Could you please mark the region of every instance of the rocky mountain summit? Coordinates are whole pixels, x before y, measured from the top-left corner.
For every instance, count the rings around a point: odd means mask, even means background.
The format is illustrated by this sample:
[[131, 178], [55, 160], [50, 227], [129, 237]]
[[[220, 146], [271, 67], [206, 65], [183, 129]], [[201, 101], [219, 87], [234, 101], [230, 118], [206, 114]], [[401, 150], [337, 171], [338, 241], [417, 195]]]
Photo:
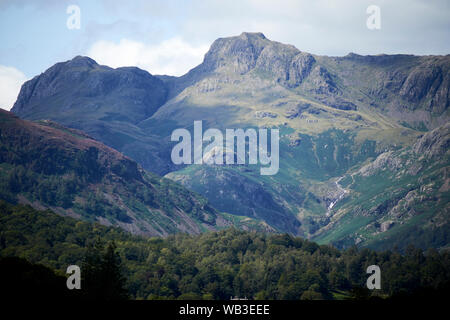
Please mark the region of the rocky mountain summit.
[[[117, 119], [128, 122], [135, 123], [152, 115], [165, 101], [167, 93], [162, 81], [154, 77], [147, 72], [135, 67], [126, 67], [114, 69], [99, 65], [93, 60], [87, 57], [77, 56], [72, 60], [54, 65], [45, 72], [26, 82], [22, 88], [13, 109], [15, 113], [25, 116], [41, 112], [42, 104], [55, 107], [56, 117], [61, 112], [67, 114], [84, 111], [88, 113], [90, 117], [96, 115], [97, 120]], [[58, 99], [63, 92], [65, 94], [64, 99]], [[125, 109], [124, 104], [130, 107]]]

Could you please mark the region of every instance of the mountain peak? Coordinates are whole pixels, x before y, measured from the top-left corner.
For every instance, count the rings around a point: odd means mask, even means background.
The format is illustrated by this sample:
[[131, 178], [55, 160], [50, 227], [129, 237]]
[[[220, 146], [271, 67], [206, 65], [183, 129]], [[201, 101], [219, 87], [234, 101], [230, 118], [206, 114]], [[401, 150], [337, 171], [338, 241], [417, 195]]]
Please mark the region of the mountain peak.
[[206, 53], [203, 65], [208, 71], [216, 70], [223, 67], [230, 67], [235, 71], [241, 73], [245, 73], [255, 66], [256, 61], [264, 48], [272, 42], [261, 33], [254, 33], [244, 32], [237, 36], [217, 39], [211, 46], [209, 51]]
[[93, 67], [98, 65], [96, 61], [86, 56], [82, 56], [78, 55], [71, 60], [69, 60], [65, 63], [68, 65], [72, 67]]
[[216, 39], [213, 43], [208, 51], [205, 55], [203, 62], [178, 80], [173, 80], [171, 90], [168, 96], [172, 97], [181, 92], [184, 88], [213, 75], [218, 77], [238, 74], [243, 75], [255, 69], [265, 72], [268, 75], [272, 75], [274, 81], [293, 87], [298, 86], [307, 76], [311, 70], [315, 62], [314, 58], [311, 54], [300, 51], [292, 45], [285, 44], [270, 40], [262, 32], [242, 32], [240, 35]]
[[[18, 98], [11, 111], [22, 117], [35, 120], [40, 119], [46, 119], [59, 120], [58, 117], [65, 118], [68, 112], [81, 112], [80, 116], [101, 119], [121, 119], [122, 121], [137, 122], [142, 120], [154, 113], [158, 107], [162, 105], [166, 98], [166, 89], [162, 81], [154, 77], [149, 73], [136, 67], [124, 67], [115, 69], [101, 65], [89, 57], [83, 56], [77, 56], [70, 60], [58, 63], [48, 69], [43, 73], [24, 83], [20, 91]], [[79, 118], [64, 122], [65, 125], [88, 131], [83, 125]]]
[[239, 37], [240, 38], [249, 39], [247, 38], [252, 38], [267, 39], [263, 33], [259, 32], [242, 32]]

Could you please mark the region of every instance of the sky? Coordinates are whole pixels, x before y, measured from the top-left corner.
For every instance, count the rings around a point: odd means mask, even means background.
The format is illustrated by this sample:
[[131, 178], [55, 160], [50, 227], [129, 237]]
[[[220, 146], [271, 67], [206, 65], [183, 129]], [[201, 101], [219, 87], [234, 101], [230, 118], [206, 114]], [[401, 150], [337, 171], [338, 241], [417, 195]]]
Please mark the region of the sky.
[[[190, 0], [32, 0], [0, 0], [0, 108], [9, 110], [15, 101], [23, 82], [38, 75], [57, 62], [69, 60], [78, 55], [89, 56], [99, 63], [113, 67], [128, 66], [137, 66], [154, 74], [182, 75], [200, 63], [212, 42], [218, 38], [238, 35], [244, 32], [262, 32], [269, 39], [296, 46], [299, 50], [321, 55], [342, 56], [352, 52], [360, 54], [391, 54], [402, 53], [422, 55], [436, 54], [443, 55], [450, 54], [450, 1], [446, 0]], [[79, 16], [71, 9], [74, 5], [79, 11]], [[373, 10], [373, 6], [379, 9], [376, 14]]]

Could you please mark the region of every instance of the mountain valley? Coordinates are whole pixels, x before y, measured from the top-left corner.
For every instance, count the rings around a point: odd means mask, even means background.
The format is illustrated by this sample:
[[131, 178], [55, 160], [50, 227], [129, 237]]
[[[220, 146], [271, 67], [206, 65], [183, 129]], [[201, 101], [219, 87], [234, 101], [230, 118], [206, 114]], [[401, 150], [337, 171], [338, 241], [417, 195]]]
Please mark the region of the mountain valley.
[[[293, 46], [269, 40], [262, 33], [243, 33], [239, 36], [217, 39], [206, 54], [202, 63], [181, 77], [154, 75], [134, 67], [112, 68], [100, 65], [90, 58], [78, 56], [69, 61], [59, 63], [24, 84], [12, 111], [22, 119], [37, 121], [46, 128], [62, 126], [81, 130], [91, 137], [123, 154], [126, 161], [136, 162], [144, 169], [133, 169], [139, 184], [149, 184], [164, 194], [174, 188], [168, 201], [178, 207], [187, 200], [197, 216], [192, 218], [186, 208], [178, 212], [176, 228], [170, 227], [171, 220], [164, 218], [166, 227], [149, 233], [159, 235], [181, 231], [194, 233], [236, 223], [251, 229], [284, 232], [344, 248], [356, 245], [376, 248], [403, 247], [412, 242], [419, 246], [447, 247], [449, 222], [449, 120], [450, 56], [377, 55], [363, 56], [351, 53], [343, 57], [320, 56], [301, 51]], [[204, 128], [277, 128], [280, 132], [280, 170], [275, 176], [261, 176], [259, 165], [174, 165], [169, 157], [174, 144], [169, 136], [177, 128], [193, 129], [193, 122], [202, 119]], [[119, 204], [129, 214], [138, 210]], [[412, 232], [422, 235], [414, 239], [408, 236]], [[198, 201], [191, 191], [201, 196]], [[148, 209], [141, 213], [148, 216]]]

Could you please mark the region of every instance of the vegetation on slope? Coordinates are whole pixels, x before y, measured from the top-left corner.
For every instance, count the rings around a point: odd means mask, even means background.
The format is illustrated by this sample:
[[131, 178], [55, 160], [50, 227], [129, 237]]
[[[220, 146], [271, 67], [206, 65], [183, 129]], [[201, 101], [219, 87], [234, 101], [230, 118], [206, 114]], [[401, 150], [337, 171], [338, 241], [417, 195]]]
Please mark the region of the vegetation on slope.
[[[376, 252], [368, 249], [360, 250], [353, 248], [343, 251], [287, 235], [268, 235], [231, 229], [194, 236], [180, 234], [166, 238], [145, 238], [131, 235], [119, 229], [75, 220], [69, 217], [62, 217], [48, 211], [37, 211], [28, 206], [14, 206], [1, 201], [0, 206], [0, 257], [18, 256], [34, 263], [39, 263], [56, 270], [58, 274], [64, 273], [68, 265], [76, 264], [82, 266], [82, 276], [86, 269], [86, 263], [95, 251], [98, 258], [108, 253], [102, 249], [95, 250], [108, 242], [115, 243], [117, 256], [112, 264], [120, 269], [127, 280], [125, 286], [131, 298], [142, 299], [228, 299], [232, 296], [245, 297], [252, 299], [306, 299], [365, 298], [372, 296], [384, 297], [440, 290], [448, 289], [450, 270], [450, 255], [447, 251], [439, 252], [431, 248], [425, 252], [411, 247], [403, 254], [390, 251]], [[367, 278], [366, 267], [373, 264], [379, 265], [381, 269], [381, 289], [370, 292], [364, 289]], [[97, 286], [102, 287], [102, 279]]]
[[378, 249], [392, 248], [396, 246], [400, 249], [406, 248], [410, 243], [425, 249], [429, 247], [442, 248], [448, 247], [450, 240], [450, 221], [449, 172], [450, 152], [448, 147], [450, 143], [450, 124], [448, 123], [423, 135], [414, 145], [395, 151], [389, 151], [382, 154], [373, 161], [354, 172], [346, 174], [340, 182], [348, 191], [348, 195], [333, 208], [330, 223], [314, 236], [314, 240], [323, 243], [332, 243], [340, 247], [347, 247], [356, 244]]
[[[143, 170], [135, 162], [116, 151], [96, 141], [79, 131], [65, 128], [50, 122], [33, 123], [19, 118], [6, 111], [0, 111], [0, 198], [13, 202], [28, 203], [41, 208], [51, 208], [60, 213], [109, 225], [116, 225], [134, 233], [152, 235], [165, 235], [177, 232], [199, 233], [206, 230], [221, 228], [233, 224], [228, 217], [219, 213], [209, 205], [206, 199], [186, 189], [178, 184]], [[267, 229], [254, 221], [240, 223], [236, 221], [239, 226]]]

